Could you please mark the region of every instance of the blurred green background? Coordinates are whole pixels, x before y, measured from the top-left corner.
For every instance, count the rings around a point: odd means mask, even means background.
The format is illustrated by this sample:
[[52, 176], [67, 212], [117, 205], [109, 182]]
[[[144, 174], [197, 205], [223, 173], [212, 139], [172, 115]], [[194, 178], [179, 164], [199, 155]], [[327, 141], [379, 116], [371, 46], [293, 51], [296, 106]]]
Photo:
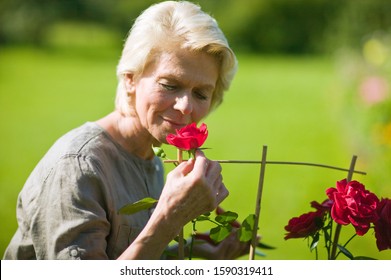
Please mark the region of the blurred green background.
[[[358, 155], [357, 168], [369, 174], [353, 176], [380, 197], [391, 197], [391, 104], [390, 100], [391, 64], [391, 18], [385, 14], [391, 9], [391, 2], [386, 0], [257, 0], [235, 1], [231, 0], [195, 1], [216, 18], [238, 56], [239, 70], [222, 106], [205, 119], [211, 133], [205, 145], [209, 158], [217, 159], [261, 160], [262, 145], [268, 145], [268, 160], [313, 162], [348, 168], [352, 155]], [[94, 121], [113, 110], [116, 85], [115, 68], [120, 55], [122, 43], [133, 21], [142, 10], [156, 1], [52, 0], [1, 0], [0, 5], [0, 129], [0, 197], [1, 207], [0, 253], [3, 253], [16, 228], [15, 208], [17, 196], [32, 169], [56, 139], [71, 129], [88, 121]], [[325, 190], [346, 176], [345, 172], [311, 167], [278, 165], [267, 165], [259, 231], [265, 243], [275, 246], [276, 250], [264, 250], [265, 256], [257, 259], [315, 259], [315, 254], [309, 252], [307, 241], [302, 239], [284, 241], [284, 227], [290, 218], [312, 210], [309, 203], [313, 200], [322, 201], [326, 198]], [[222, 205], [225, 209], [237, 212], [241, 220], [254, 211], [260, 166], [247, 164], [223, 164], [224, 181], [231, 193]], [[382, 259], [391, 259], [391, 251], [378, 252], [372, 230], [367, 235], [354, 239], [348, 247], [354, 255], [364, 255]], [[350, 225], [343, 228], [342, 241], [348, 239], [354, 231]], [[198, 230], [208, 229], [211, 225], [198, 223]], [[174, 158], [175, 152], [167, 147], [167, 153]], [[167, 164], [167, 172], [173, 167]]]

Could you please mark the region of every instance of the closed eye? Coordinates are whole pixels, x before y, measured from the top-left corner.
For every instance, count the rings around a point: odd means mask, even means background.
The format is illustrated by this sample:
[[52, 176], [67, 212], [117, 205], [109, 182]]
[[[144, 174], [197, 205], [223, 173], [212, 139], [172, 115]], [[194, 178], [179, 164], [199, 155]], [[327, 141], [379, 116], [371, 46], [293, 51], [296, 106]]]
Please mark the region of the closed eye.
[[159, 83], [160, 86], [164, 89], [169, 91], [173, 91], [177, 89], [177, 86], [173, 85], [171, 85], [164, 83]]
[[194, 91], [194, 95], [197, 99], [202, 100], [207, 100], [209, 97], [210, 96], [206, 94], [201, 91]]

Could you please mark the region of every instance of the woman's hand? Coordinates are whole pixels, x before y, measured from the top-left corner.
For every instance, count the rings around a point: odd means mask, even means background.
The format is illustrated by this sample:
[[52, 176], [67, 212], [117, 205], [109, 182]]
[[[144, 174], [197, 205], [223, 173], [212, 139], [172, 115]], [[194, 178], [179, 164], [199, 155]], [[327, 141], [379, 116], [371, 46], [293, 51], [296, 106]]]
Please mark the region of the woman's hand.
[[[231, 225], [233, 229], [230, 235], [219, 243], [217, 243], [211, 239], [208, 233], [196, 233], [194, 237], [196, 241], [197, 246], [194, 246], [194, 254], [201, 258], [210, 259], [217, 259], [215, 260], [224, 259], [236, 259], [249, 253], [250, 246], [251, 242], [240, 242], [236, 231], [241, 227], [241, 223], [236, 220], [231, 222]], [[216, 214], [219, 215], [225, 213], [225, 210], [219, 206], [216, 209]], [[257, 243], [261, 237], [257, 236]]]
[[238, 239], [236, 230], [234, 230], [229, 236], [217, 244], [210, 242], [204, 242], [198, 243], [196, 240], [197, 244], [193, 249], [194, 256], [200, 257], [205, 259], [218, 260], [233, 260], [238, 258], [249, 253], [250, 246], [250, 242], [242, 242]]
[[227, 197], [229, 193], [223, 182], [221, 173], [222, 169], [220, 164], [216, 161], [212, 161], [206, 158], [203, 152], [198, 150], [195, 159], [183, 162], [168, 174], [166, 184], [160, 197], [155, 211], [159, 211], [160, 206], [164, 206], [165, 211], [174, 221], [182, 226], [193, 219], [204, 213], [214, 209]]
[[[228, 195], [228, 191], [222, 182], [221, 167], [219, 163], [214, 161], [208, 160], [201, 151], [197, 151], [195, 159], [184, 162], [179, 165], [172, 171], [168, 174], [166, 183], [155, 209], [149, 221], [142, 231], [136, 239], [118, 259], [158, 259], [171, 240], [175, 238], [183, 226], [203, 213], [211, 211], [217, 207]], [[222, 247], [221, 245], [220, 250], [229, 250]]]

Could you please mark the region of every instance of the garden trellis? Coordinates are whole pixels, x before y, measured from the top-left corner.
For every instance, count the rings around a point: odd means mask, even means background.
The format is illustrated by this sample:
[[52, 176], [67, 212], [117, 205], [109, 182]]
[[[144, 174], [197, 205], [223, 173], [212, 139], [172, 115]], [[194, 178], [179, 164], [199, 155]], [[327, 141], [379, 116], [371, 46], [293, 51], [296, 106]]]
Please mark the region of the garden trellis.
[[[365, 175], [366, 172], [355, 170], [355, 165], [357, 160], [357, 156], [353, 154], [351, 161], [349, 169], [328, 165], [314, 163], [302, 162], [280, 161], [267, 161], [267, 147], [268, 146], [264, 145], [262, 151], [262, 161], [244, 161], [241, 163], [255, 164], [259, 164], [261, 165], [255, 207], [255, 219], [249, 254], [249, 259], [253, 260], [255, 256], [255, 250], [257, 243], [257, 235], [260, 215], [261, 209], [261, 204], [264, 182], [266, 167], [266, 165], [270, 164], [285, 165], [297, 165], [318, 167], [331, 169], [348, 172], [347, 181], [351, 181], [354, 173]], [[219, 161], [222, 163], [239, 163], [242, 161]], [[338, 236], [341, 226], [339, 225], [335, 234]], [[333, 250], [334, 255], [337, 248], [336, 243], [332, 250]]]
[[[255, 217], [253, 229], [249, 254], [249, 259], [254, 261], [257, 242], [257, 237], [261, 208], [262, 195], [263, 191], [265, 174], [267, 165], [295, 165], [315, 167], [320, 168], [324, 168], [347, 172], [347, 178], [346, 176], [348, 182], [352, 180], [353, 174], [357, 174], [366, 175], [366, 172], [357, 170], [355, 170], [357, 156], [353, 154], [350, 164], [349, 168], [337, 167], [337, 166], [314, 163], [307, 162], [287, 161], [273, 161], [267, 160], [267, 153], [268, 147], [264, 144], [262, 151], [262, 156], [260, 161], [254, 160], [215, 160], [222, 164], [258, 164], [261, 166], [260, 169], [257, 193], [255, 204], [255, 208], [254, 215]], [[338, 236], [341, 229], [341, 225], [338, 225], [334, 236]], [[337, 249], [337, 241], [332, 248], [332, 254], [336, 255], [335, 254]], [[178, 160], [165, 160], [164, 163], [178, 163]], [[183, 257], [183, 252], [179, 252], [179, 256]], [[183, 250], [181, 245], [179, 250]]]
[[[258, 232], [261, 209], [262, 196], [264, 185], [265, 174], [267, 165], [296, 165], [330, 169], [347, 172], [346, 180], [350, 182], [354, 174], [366, 175], [366, 172], [360, 171], [355, 169], [357, 159], [357, 155], [353, 155], [350, 164], [349, 168], [346, 168], [316, 163], [291, 161], [272, 161], [267, 159], [267, 152], [268, 148], [264, 144], [262, 151], [262, 155], [261, 160], [214, 160], [222, 164], [259, 164], [260, 168], [254, 214], [253, 213], [254, 221], [251, 231], [250, 246], [249, 253], [249, 259], [254, 261], [257, 246], [258, 244]], [[158, 201], [148, 197], [131, 204], [126, 205], [119, 210], [119, 213], [124, 214], [130, 214], [153, 207]], [[184, 259], [184, 246], [183, 227], [178, 237], [178, 259]], [[331, 255], [334, 256], [336, 255], [337, 246], [339, 234], [341, 230], [341, 225], [338, 224], [334, 235], [335, 237], [335, 242], [333, 245]], [[177, 150], [177, 160], [163, 160], [164, 163], [172, 163], [176, 165], [185, 160], [183, 159], [181, 150]]]

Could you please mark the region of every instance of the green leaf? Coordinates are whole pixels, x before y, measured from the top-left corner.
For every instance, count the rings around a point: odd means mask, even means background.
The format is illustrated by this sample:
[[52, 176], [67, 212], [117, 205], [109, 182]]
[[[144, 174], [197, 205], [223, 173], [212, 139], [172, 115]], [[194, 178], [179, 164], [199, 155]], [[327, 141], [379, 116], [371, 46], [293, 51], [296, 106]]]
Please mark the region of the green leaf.
[[215, 219], [218, 222], [222, 224], [228, 224], [233, 222], [238, 218], [238, 214], [234, 212], [228, 211], [225, 212], [221, 214], [216, 216]]
[[166, 155], [162, 147], [153, 147], [152, 145], [152, 148], [154, 152], [155, 155], [163, 159], [166, 159]]
[[255, 255], [262, 257], [266, 257], [266, 254], [258, 250], [255, 250]]
[[354, 260], [377, 260], [377, 259], [369, 257], [363, 256], [357, 256], [352, 259]]
[[247, 242], [251, 240], [252, 238], [252, 230], [250, 230], [242, 225], [239, 229], [238, 232], [238, 236], [240, 241], [243, 242]]
[[275, 247], [271, 246], [261, 242], [260, 241], [257, 245], [257, 247], [265, 249], [276, 249]]
[[128, 204], [121, 208], [118, 212], [120, 214], [125, 214], [130, 215], [138, 212], [144, 210], [148, 209], [152, 207], [156, 204], [158, 200], [155, 199], [150, 197], [147, 197], [131, 204]]
[[246, 217], [246, 218], [243, 222], [243, 224], [247, 224], [252, 230], [254, 228], [255, 220], [255, 216], [254, 214], [250, 214], [250, 215]]
[[204, 215], [201, 215], [197, 217], [196, 220], [197, 221], [201, 221], [210, 220], [210, 218], [209, 217]]
[[238, 231], [238, 236], [240, 241], [242, 242], [246, 242], [251, 240], [252, 239], [253, 231], [255, 220], [255, 216], [254, 214], [250, 214], [242, 223]]
[[319, 242], [319, 232], [317, 232], [314, 236], [310, 246], [310, 251], [314, 250], [317, 246]]
[[218, 242], [220, 242], [230, 235], [232, 228], [230, 225], [225, 225], [227, 226], [218, 226], [210, 230], [210, 237], [213, 241]]
[[195, 158], [196, 149], [194, 149], [186, 151], [188, 152], [188, 158], [190, 159], [191, 158]]
[[330, 232], [328, 232], [326, 227], [322, 228], [325, 230], [323, 231], [325, 236], [325, 240], [327, 241], [331, 241], [331, 237], [329, 233]]
[[354, 256], [344, 247], [343, 246], [338, 244], [337, 246], [342, 253], [347, 257], [352, 260], [354, 259]]

